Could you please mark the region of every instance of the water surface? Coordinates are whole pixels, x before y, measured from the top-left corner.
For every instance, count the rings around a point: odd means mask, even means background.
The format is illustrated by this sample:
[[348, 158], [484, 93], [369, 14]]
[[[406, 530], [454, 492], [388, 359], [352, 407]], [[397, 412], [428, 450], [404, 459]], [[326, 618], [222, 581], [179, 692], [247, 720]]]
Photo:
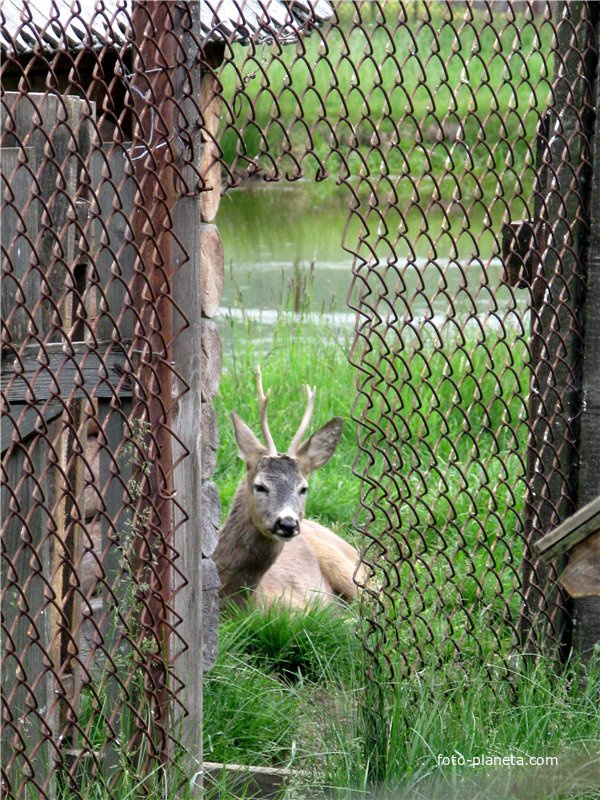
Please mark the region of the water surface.
[[[225, 249], [226, 273], [222, 318], [242, 316], [259, 321], [265, 341], [282, 308], [312, 312], [317, 322], [324, 312], [332, 323], [352, 330], [356, 316], [348, 306], [349, 299], [355, 307], [359, 299], [387, 319], [396, 319], [398, 326], [419, 327], [425, 323], [439, 325], [449, 318], [466, 327], [478, 318], [495, 327], [504, 324], [519, 324], [523, 299], [502, 285], [502, 265], [496, 251], [502, 219], [489, 219], [480, 207], [456, 214], [433, 211], [425, 215], [416, 210], [404, 217], [401, 210], [389, 208], [383, 221], [371, 214], [367, 230], [356, 215], [350, 216], [344, 186], [333, 196], [309, 180], [290, 184], [251, 182], [228, 193], [222, 200], [218, 221]], [[359, 277], [350, 296], [353, 266]], [[221, 325], [227, 338], [227, 325]]]

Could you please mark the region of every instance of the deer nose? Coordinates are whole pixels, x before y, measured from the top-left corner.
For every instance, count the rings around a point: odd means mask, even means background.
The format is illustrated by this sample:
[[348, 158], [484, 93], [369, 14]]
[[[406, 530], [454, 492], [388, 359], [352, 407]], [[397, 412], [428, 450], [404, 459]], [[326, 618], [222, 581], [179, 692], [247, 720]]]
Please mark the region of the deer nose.
[[296, 535], [299, 531], [299, 523], [297, 519], [287, 516], [288, 517], [279, 518], [276, 525], [276, 529], [279, 534], [286, 538], [290, 538]]

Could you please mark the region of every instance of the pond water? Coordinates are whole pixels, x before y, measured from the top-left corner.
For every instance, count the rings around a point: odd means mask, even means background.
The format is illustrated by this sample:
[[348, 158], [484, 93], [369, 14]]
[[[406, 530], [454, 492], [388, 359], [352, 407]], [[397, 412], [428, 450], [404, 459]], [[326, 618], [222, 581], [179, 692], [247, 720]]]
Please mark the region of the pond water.
[[[333, 196], [317, 184], [303, 181], [290, 184], [251, 182], [224, 195], [217, 220], [225, 249], [226, 279], [220, 323], [225, 340], [229, 335], [227, 318], [255, 319], [266, 342], [281, 309], [306, 312], [352, 330], [356, 316], [347, 306], [352, 279], [353, 254], [362, 235], [360, 275], [369, 273], [367, 302], [374, 302], [383, 316], [395, 316], [403, 326], [417, 327], [429, 322], [438, 325], [450, 317], [460, 326], [483, 320], [495, 327], [506, 323], [521, 326], [524, 297], [515, 296], [502, 282], [502, 264], [496, 253], [502, 218], [490, 219], [482, 209], [475, 208], [468, 215], [448, 215], [439, 210], [424, 215], [415, 210], [405, 220], [392, 208], [385, 220], [390, 243], [380, 238], [382, 221], [369, 222], [372, 230], [362, 229], [359, 218], [349, 220], [344, 186]], [[355, 304], [361, 291], [365, 294], [365, 283], [357, 280], [351, 298]], [[402, 235], [395, 233], [401, 225]]]

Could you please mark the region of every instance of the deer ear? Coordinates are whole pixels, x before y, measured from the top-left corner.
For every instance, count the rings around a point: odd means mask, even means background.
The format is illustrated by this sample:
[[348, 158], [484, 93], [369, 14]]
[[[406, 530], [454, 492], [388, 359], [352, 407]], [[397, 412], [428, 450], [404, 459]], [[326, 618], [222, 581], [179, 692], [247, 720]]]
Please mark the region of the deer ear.
[[240, 457], [244, 460], [247, 466], [250, 466], [256, 459], [260, 455], [266, 454], [267, 450], [262, 444], [249, 427], [235, 412], [232, 412], [232, 419], [235, 437]]
[[332, 456], [339, 442], [342, 433], [343, 421], [339, 416], [331, 420], [325, 425], [314, 433], [310, 438], [300, 445], [297, 452], [297, 458], [303, 473], [306, 475], [314, 471], [324, 465]]

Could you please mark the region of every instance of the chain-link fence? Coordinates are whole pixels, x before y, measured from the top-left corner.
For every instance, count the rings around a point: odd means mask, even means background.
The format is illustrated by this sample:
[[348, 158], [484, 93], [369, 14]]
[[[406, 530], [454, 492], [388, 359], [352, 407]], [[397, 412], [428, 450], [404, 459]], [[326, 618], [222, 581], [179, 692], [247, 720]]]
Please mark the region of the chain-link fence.
[[359, 373], [355, 417], [360, 429], [356, 472], [364, 482], [359, 523], [364, 538], [363, 559], [372, 570], [365, 644], [376, 660], [389, 657], [391, 673], [412, 671], [428, 652], [459, 657], [467, 647], [482, 656], [568, 640], [569, 610], [551, 574], [532, 558], [531, 543], [572, 511], [576, 500], [578, 431], [580, 407], [584, 257], [594, 102], [592, 90], [596, 66], [596, 21], [593, 3], [336, 3], [331, 21], [298, 46], [284, 47], [259, 37], [229, 50], [215, 74], [226, 110], [213, 142], [230, 186], [243, 179], [335, 181], [348, 198], [350, 210], [343, 247], [354, 261], [349, 306], [356, 311], [356, 338], [351, 357]]
[[[274, 2], [134, 3], [130, 11], [106, 0], [88, 11], [50, 2], [44, 20], [34, 4], [2, 4], [4, 119], [2, 148], [4, 289], [2, 303], [3, 476], [4, 776], [8, 796], [55, 795], [63, 786], [84, 798], [90, 780], [123, 781], [160, 758], [177, 763], [185, 693], [199, 676], [178, 668], [192, 652], [194, 604], [178, 602], [197, 552], [179, 557], [199, 493], [179, 494], [176, 472], [193, 450], [192, 419], [180, 419], [194, 369], [186, 364], [200, 330], [186, 308], [194, 287], [188, 275], [200, 246], [186, 201], [201, 194], [203, 228], [212, 228], [222, 192], [246, 179], [327, 181], [349, 204], [343, 246], [353, 273], [348, 303], [356, 315], [352, 361], [357, 371], [358, 454], [355, 467], [363, 487], [357, 519], [370, 580], [363, 594], [364, 643], [368, 669], [381, 683], [408, 674], [428, 659], [459, 661], [570, 643], [571, 611], [554, 578], [532, 555], [532, 543], [573, 510], [577, 501], [585, 286], [598, 15], [594, 3], [492, 2]], [[219, 280], [204, 270], [203, 310], [218, 304]]]
[[199, 152], [193, 146], [200, 115], [198, 91], [191, 68], [200, 49], [196, 8], [174, 3], [18, 3], [2, 3], [3, 134], [2, 457], [3, 780], [6, 797], [88, 797], [104, 785], [127, 792], [143, 777], [149, 792], [154, 766], [165, 761], [178, 765], [187, 679], [178, 666], [193, 647], [181, 617], [181, 597], [190, 575], [180, 556], [180, 537], [195, 509], [173, 491], [178, 471], [193, 442], [181, 428], [181, 408], [188, 390], [188, 365], [195, 355], [181, 359], [180, 342], [193, 323], [179, 297], [194, 268], [194, 239], [186, 238], [190, 217], [186, 199], [199, 193]]

